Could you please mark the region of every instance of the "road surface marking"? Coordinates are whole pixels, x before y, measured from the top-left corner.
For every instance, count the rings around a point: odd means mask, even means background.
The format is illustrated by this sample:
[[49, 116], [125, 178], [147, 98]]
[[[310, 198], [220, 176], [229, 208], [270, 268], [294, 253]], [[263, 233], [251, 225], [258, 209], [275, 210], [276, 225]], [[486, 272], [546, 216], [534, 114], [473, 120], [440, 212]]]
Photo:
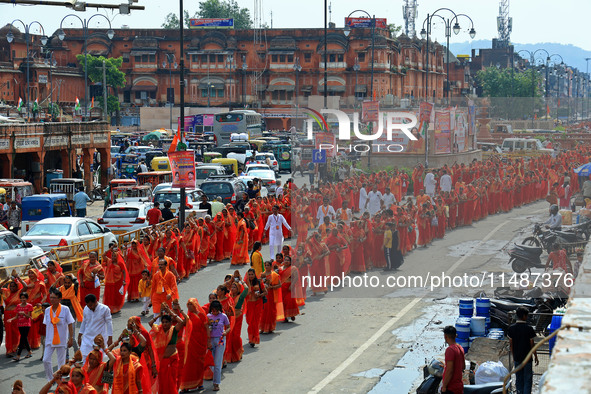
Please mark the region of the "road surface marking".
[[[308, 394], [314, 394], [318, 393], [334, 380], [338, 376], [374, 343], [387, 331], [418, 303], [422, 300], [425, 296], [415, 298], [408, 304], [395, 316], [387, 322], [353, 353], [336, 368], [326, 377], [309, 391]], [[486, 236], [482, 239], [476, 247], [463, 256], [457, 261], [452, 266], [448, 271], [448, 274], [456, 270], [458, 266], [470, 256], [471, 256], [474, 251], [493, 236], [497, 231], [510, 222], [511, 221], [504, 221], [498, 225]]]

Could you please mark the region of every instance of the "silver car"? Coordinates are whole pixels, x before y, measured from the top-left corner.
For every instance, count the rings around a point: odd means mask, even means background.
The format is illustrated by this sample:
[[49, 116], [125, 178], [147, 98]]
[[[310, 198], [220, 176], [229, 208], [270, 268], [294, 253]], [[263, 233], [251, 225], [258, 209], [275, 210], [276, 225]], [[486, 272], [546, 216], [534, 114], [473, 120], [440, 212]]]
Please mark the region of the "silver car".
[[[0, 268], [23, 265], [29, 264], [31, 260], [43, 254], [44, 252], [41, 248], [23, 240], [12, 232], [7, 230], [0, 231]], [[5, 270], [0, 270], [0, 278], [2, 279], [6, 278], [9, 273], [6, 273]]]

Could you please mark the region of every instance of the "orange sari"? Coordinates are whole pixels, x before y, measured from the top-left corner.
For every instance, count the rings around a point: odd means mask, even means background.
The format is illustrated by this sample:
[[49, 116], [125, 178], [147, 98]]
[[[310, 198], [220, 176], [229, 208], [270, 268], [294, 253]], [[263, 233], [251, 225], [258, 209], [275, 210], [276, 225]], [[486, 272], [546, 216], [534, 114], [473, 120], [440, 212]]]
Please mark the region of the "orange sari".
[[[143, 245], [138, 243], [135, 239], [132, 242], [132, 247], [128, 248], [125, 261], [128, 269], [129, 275], [128, 296], [128, 300], [134, 300], [139, 299], [139, 290], [138, 288], [141, 277], [141, 272], [150, 265], [150, 260], [146, 251]], [[137, 247], [137, 253], [133, 248], [134, 242]]]
[[172, 326], [167, 333], [163, 330], [161, 325], [154, 324], [150, 332], [154, 345], [154, 351], [159, 360], [160, 366], [158, 376], [158, 394], [178, 394], [177, 382], [179, 359], [178, 352], [175, 352], [171, 357], [165, 358], [163, 356], [166, 349], [171, 340], [174, 328]]
[[123, 364], [121, 357], [118, 356], [113, 367], [114, 378], [112, 388], [112, 393], [123, 394], [137, 394], [139, 390], [138, 390], [136, 382], [136, 377], [138, 374], [142, 375], [143, 366], [139, 363], [137, 355], [131, 353], [128, 364]]
[[300, 285], [299, 272], [297, 268], [292, 265], [280, 271], [280, 278], [282, 283], [281, 290], [285, 314], [285, 318], [290, 318], [299, 315], [299, 306], [303, 305], [304, 303], [303, 293]]
[[118, 252], [115, 260], [108, 263], [105, 269], [105, 288], [103, 298], [103, 303], [110, 308], [112, 314], [120, 311], [125, 303], [125, 295], [130, 281], [128, 272], [122, 254]]
[[[92, 370], [89, 370], [89, 365], [88, 358], [87, 356], [83, 369], [86, 373], [88, 383], [100, 394], [103, 393], [104, 387], [105, 385], [101, 383], [103, 374], [107, 366], [107, 362], [100, 362], [99, 366], [98, 366]], [[98, 353], [97, 356], [99, 360], [103, 360], [103, 353], [94, 349], [91, 353], [94, 352]]]
[[238, 223], [237, 228], [237, 234], [236, 241], [233, 248], [232, 255], [231, 265], [246, 265], [249, 261], [248, 248], [249, 240], [248, 231], [245, 220], [241, 219]]
[[[178, 289], [176, 283], [176, 278], [173, 273], [166, 269], [164, 275], [159, 270], [153, 275], [152, 282], [152, 292], [151, 296], [154, 314], [160, 313], [161, 305], [164, 301], [170, 306], [172, 306], [172, 299], [178, 299]], [[167, 300], [167, 295], [171, 295], [171, 299]]]
[[208, 336], [206, 326], [208, 322], [206, 313], [199, 305], [195, 298], [191, 298], [188, 302], [193, 304], [197, 310], [197, 314], [188, 311], [187, 315], [189, 318], [192, 326], [190, 334], [186, 339], [187, 343], [187, 354], [191, 356], [186, 358], [179, 389], [182, 390], [193, 390], [203, 385], [203, 380], [205, 369], [205, 360], [207, 349], [207, 344]]
[[79, 283], [79, 288], [78, 295], [80, 303], [85, 306], [86, 304], [84, 300], [87, 294], [94, 294], [98, 301], [100, 298], [100, 286], [95, 288], [94, 280], [92, 272], [95, 270], [100, 271], [104, 271], [101, 265], [97, 263], [97, 264], [91, 267], [89, 260], [85, 260], [82, 265], [82, 266], [78, 271], [77, 275]]
[[278, 285], [280, 282], [280, 275], [273, 271], [265, 272], [267, 281], [266, 283], [268, 292], [267, 297], [267, 301], [264, 306], [259, 328], [263, 332], [273, 332], [276, 327], [276, 322], [285, 319], [284, 314], [281, 290], [281, 287], [271, 290], [269, 285], [274, 286]]
[[73, 285], [66, 289], [64, 284], [58, 289], [62, 294], [62, 299], [66, 299], [70, 301], [75, 312], [75, 316], [78, 321], [81, 322], [83, 321], [83, 309], [75, 293], [75, 289]]
[[15, 293], [11, 293], [8, 288], [2, 289], [5, 308], [4, 315], [5, 344], [6, 350], [6, 355], [16, 353], [20, 338], [19, 332], [16, 319], [10, 323], [8, 320], [16, 316], [16, 307], [21, 303], [19, 298], [22, 287], [19, 281], [14, 283], [17, 283], [18, 289]]
[[[29, 303], [34, 306], [38, 304], [42, 304], [46, 298], [48, 292], [45, 284], [43, 275], [39, 273], [38, 269], [33, 269], [37, 277], [32, 287], [28, 287], [27, 291], [29, 295]], [[28, 341], [32, 349], [36, 349], [40, 347], [41, 343], [39, 331], [43, 319], [43, 315], [39, 315], [36, 319], [32, 319], [32, 324], [28, 336]], [[26, 277], [25, 282], [29, 285], [31, 284], [31, 280]]]

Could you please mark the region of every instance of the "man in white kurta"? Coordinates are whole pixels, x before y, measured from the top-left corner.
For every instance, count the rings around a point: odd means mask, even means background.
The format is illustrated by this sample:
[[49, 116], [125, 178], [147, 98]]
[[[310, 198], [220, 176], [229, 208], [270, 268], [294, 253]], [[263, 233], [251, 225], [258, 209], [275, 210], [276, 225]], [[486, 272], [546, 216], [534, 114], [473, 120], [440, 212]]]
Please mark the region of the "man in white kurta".
[[383, 196], [381, 192], [377, 190], [377, 186], [374, 186], [372, 191], [369, 192], [367, 196], [366, 206], [366, 210], [373, 216], [380, 210], [383, 202]]
[[385, 209], [390, 209], [392, 205], [396, 203], [396, 199], [394, 195], [391, 193], [391, 189], [389, 187], [385, 187], [385, 192], [382, 197], [383, 203]]
[[270, 259], [274, 260], [277, 253], [280, 253], [282, 249], [282, 245], [284, 240], [282, 226], [291, 231], [291, 228], [284, 217], [284, 216], [278, 213], [279, 208], [276, 204], [272, 209], [272, 214], [268, 218], [267, 222], [265, 226], [265, 231], [269, 230]]
[[107, 339], [107, 344], [109, 347], [112, 342], [113, 331], [111, 313], [109, 307], [103, 304], [99, 303], [94, 294], [88, 294], [85, 298], [86, 305], [83, 312], [83, 318], [78, 337], [78, 342], [83, 358], [83, 364], [87, 356], [93, 349], [95, 337], [100, 334], [103, 338]]
[[47, 380], [52, 381], [54, 372], [52, 365], [52, 356], [55, 351], [57, 355], [57, 367], [59, 368], [66, 363], [66, 350], [73, 345], [73, 327], [74, 319], [68, 307], [61, 305], [62, 294], [58, 291], [52, 291], [49, 297], [51, 306], [45, 310], [43, 322], [46, 326], [45, 348], [43, 358], [43, 363]]
[[348, 225], [349, 225], [353, 217], [352, 211], [348, 207], [348, 202], [343, 200], [342, 207], [337, 210], [337, 219], [344, 222]]
[[435, 194], [435, 190], [437, 182], [436, 183], [435, 177], [432, 171], [428, 170], [428, 173], [426, 174], [424, 184], [425, 188], [425, 192], [429, 197], [433, 198]]
[[448, 174], [446, 170], [443, 170], [443, 174], [441, 177], [440, 181], [440, 185], [441, 191], [446, 192], [451, 192], [452, 186], [452, 179], [450, 175]]
[[365, 212], [367, 199], [367, 194], [366, 185], [367, 184], [363, 183], [359, 195], [359, 210], [362, 215]]
[[336, 216], [336, 213], [334, 209], [335, 208], [330, 205], [329, 204], [329, 200], [326, 198], [324, 198], [323, 203], [318, 209], [317, 214], [318, 225], [320, 225], [324, 222], [324, 218], [325, 216], [329, 216], [331, 220], [331, 222], [335, 220]]

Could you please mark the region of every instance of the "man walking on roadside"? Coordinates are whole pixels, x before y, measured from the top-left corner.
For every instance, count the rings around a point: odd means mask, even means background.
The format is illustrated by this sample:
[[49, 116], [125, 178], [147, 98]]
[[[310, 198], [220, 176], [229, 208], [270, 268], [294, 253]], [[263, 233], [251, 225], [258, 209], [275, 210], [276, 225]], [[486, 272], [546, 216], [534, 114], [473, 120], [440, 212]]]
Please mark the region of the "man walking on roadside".
[[66, 349], [73, 346], [73, 327], [74, 319], [68, 307], [61, 306], [62, 293], [55, 289], [49, 296], [51, 306], [46, 309], [44, 315], [43, 323], [46, 327], [45, 346], [43, 361], [46, 377], [48, 381], [52, 380], [54, 373], [52, 363], [52, 356], [55, 350], [57, 354], [57, 364], [58, 368], [65, 364], [66, 358]]
[[86, 306], [83, 312], [83, 319], [78, 336], [78, 342], [83, 358], [83, 364], [88, 354], [93, 350], [94, 340], [96, 336], [100, 334], [103, 338], [107, 338], [107, 345], [110, 346], [112, 342], [113, 331], [111, 313], [109, 307], [99, 302], [94, 294], [87, 294], [85, 297]]
[[[510, 341], [510, 347], [515, 366], [520, 365], [534, 346], [534, 339], [536, 335], [534, 330], [531, 326], [527, 324], [527, 320], [529, 312], [527, 308], [523, 307], [519, 307], [516, 311], [517, 322], [508, 328], [507, 335]], [[518, 394], [531, 394], [533, 382], [533, 369], [531, 358], [524, 367], [520, 371], [516, 372], [516, 389]], [[539, 362], [537, 352], [533, 352], [536, 367]]]
[[73, 199], [75, 203], [76, 216], [79, 217], [86, 217], [87, 211], [87, 202], [91, 201], [91, 200], [88, 195], [84, 192], [84, 188], [82, 186], [74, 196]]
[[448, 346], [445, 352], [445, 365], [441, 387], [441, 393], [454, 394], [459, 394], [463, 393], [464, 388], [462, 380], [463, 371], [465, 367], [464, 350], [460, 345], [456, 343], [456, 339], [457, 333], [455, 327], [451, 326], [446, 326], [443, 331], [444, 333], [444, 339]]

